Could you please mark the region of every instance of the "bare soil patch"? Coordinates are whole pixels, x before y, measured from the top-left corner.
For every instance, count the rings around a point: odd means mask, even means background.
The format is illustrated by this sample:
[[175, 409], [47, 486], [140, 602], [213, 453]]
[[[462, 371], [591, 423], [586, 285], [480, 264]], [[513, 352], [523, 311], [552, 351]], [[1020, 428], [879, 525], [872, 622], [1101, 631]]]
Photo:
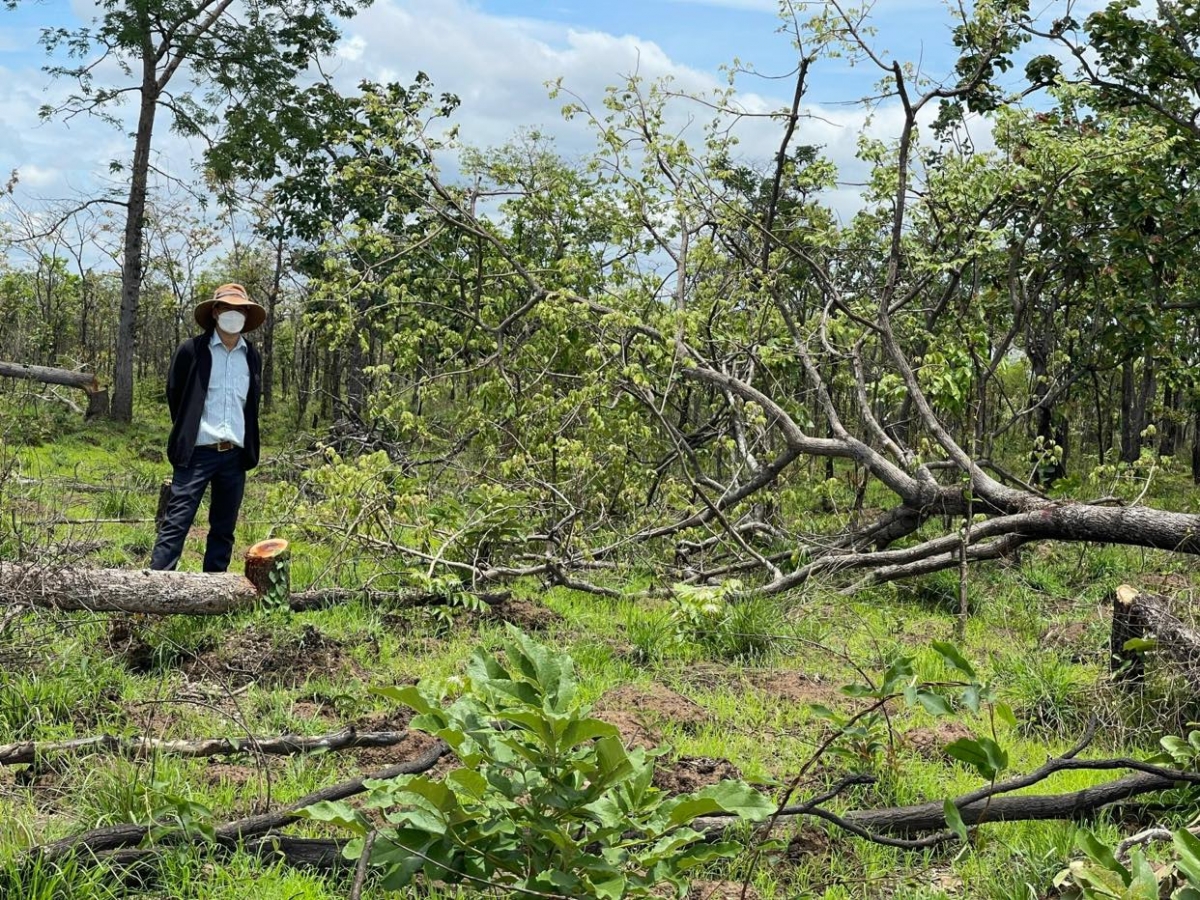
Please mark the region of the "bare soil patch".
[[687, 730], [698, 728], [709, 718], [704, 709], [688, 698], [662, 685], [653, 684], [648, 687], [626, 685], [604, 694], [596, 708], [597, 716], [606, 720], [604, 713], [619, 711], [634, 713], [642, 721], [653, 723], [672, 721]]
[[263, 773], [261, 769], [248, 765], [214, 761], [209, 762], [204, 768], [201, 774], [202, 780], [213, 786], [228, 784], [236, 786], [256, 785], [263, 780]]
[[1137, 587], [1145, 591], [1168, 594], [1180, 593], [1191, 589], [1192, 585], [1189, 577], [1181, 573], [1152, 573], [1139, 576], [1135, 579]]
[[336, 722], [338, 718], [336, 707], [333, 702], [322, 697], [318, 694], [312, 694], [308, 698], [298, 699], [292, 705], [292, 715], [299, 719], [310, 721]]
[[522, 599], [511, 598], [492, 607], [491, 611], [493, 616], [504, 622], [513, 624], [527, 632], [535, 632], [544, 630], [563, 621], [562, 617], [551, 609], [533, 601]]
[[337, 676], [361, 678], [362, 670], [348, 655], [343, 643], [324, 634], [310, 624], [306, 624], [300, 634], [282, 638], [255, 627], [231, 635], [220, 645], [196, 654], [182, 665], [182, 670], [189, 679], [201, 681], [217, 681], [235, 688], [256, 682], [266, 686], [297, 687], [317, 676]]
[[844, 704], [847, 698], [834, 683], [824, 680], [821, 676], [795, 672], [776, 672], [761, 674], [753, 679], [754, 685], [764, 692], [798, 704], [817, 703], [830, 706], [840, 703]]
[[957, 721], [947, 720], [939, 722], [933, 727], [919, 727], [908, 730], [902, 736], [902, 746], [927, 760], [935, 760], [950, 761], [950, 757], [945, 754], [945, 746], [959, 739], [974, 739], [976, 734], [970, 729]]
[[[722, 880], [720, 881], [697, 881], [690, 885], [686, 900], [740, 900], [743, 895], [743, 882]], [[761, 895], [751, 887], [745, 891], [745, 900], [759, 900]]]
[[680, 794], [691, 793], [716, 784], [727, 779], [738, 779], [742, 777], [740, 770], [727, 760], [721, 758], [682, 756], [672, 764], [659, 766], [654, 773], [653, 784], [660, 789], [671, 794]]
[[[422, 732], [410, 731], [404, 741], [389, 747], [362, 748], [352, 751], [358, 769], [365, 773], [373, 772], [412, 760], [426, 752], [437, 742], [437, 738]], [[431, 778], [439, 778], [458, 764], [450, 757], [444, 757], [428, 774]]]
[[1039, 641], [1041, 647], [1059, 652], [1069, 657], [1072, 662], [1081, 662], [1096, 656], [1103, 649], [1101, 643], [1089, 638], [1089, 623], [1077, 621], [1051, 623], [1042, 634]]

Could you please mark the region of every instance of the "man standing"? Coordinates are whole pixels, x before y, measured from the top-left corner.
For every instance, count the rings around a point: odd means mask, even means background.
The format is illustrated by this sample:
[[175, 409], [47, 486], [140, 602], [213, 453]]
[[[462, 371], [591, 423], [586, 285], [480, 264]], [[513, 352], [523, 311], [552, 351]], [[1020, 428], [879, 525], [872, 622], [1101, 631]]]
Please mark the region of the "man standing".
[[217, 288], [212, 299], [198, 304], [193, 315], [204, 333], [182, 342], [171, 359], [166, 392], [173, 424], [166, 453], [174, 468], [170, 498], [152, 554], [151, 569], [175, 569], [206, 486], [211, 485], [209, 527], [203, 566], [204, 572], [226, 572], [232, 554], [236, 522], [243, 495], [246, 471], [257, 466], [259, 454], [258, 408], [261, 391], [261, 358], [256, 349], [241, 336], [261, 326], [266, 316], [264, 308], [250, 300], [244, 286], [228, 283]]

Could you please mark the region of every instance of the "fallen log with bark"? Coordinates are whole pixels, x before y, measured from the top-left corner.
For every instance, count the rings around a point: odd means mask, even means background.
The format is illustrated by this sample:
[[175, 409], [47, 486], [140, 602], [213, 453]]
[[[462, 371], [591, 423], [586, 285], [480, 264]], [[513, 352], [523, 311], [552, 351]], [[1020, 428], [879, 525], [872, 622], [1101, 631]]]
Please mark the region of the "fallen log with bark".
[[[951, 799], [966, 826], [976, 827], [989, 823], [1056, 819], [1073, 821], [1089, 818], [1115, 803], [1136, 796], [1200, 784], [1200, 774], [1160, 766], [1130, 758], [1083, 760], [1076, 758], [1095, 732], [1091, 730], [1080, 744], [1065, 755], [1051, 759], [1035, 771]], [[323, 800], [342, 800], [364, 792], [367, 778], [382, 779], [428, 771], [450, 750], [440, 740], [413, 760], [374, 774], [324, 788], [277, 810], [229, 822], [214, 828], [215, 840], [185, 830], [171, 835], [156, 847], [138, 848], [150, 829], [144, 825], [119, 825], [99, 828], [30, 850], [54, 861], [72, 854], [126, 866], [153, 864], [167, 847], [193, 843], [221, 853], [241, 849], [258, 854], [274, 850], [291, 864], [327, 869], [346, 865], [340, 856], [342, 840], [300, 839], [281, 834], [279, 830], [301, 819], [301, 809]], [[852, 786], [872, 783], [872, 777], [858, 774], [806, 802], [786, 807], [764, 827], [805, 817], [818, 818], [839, 829], [875, 843], [909, 849], [927, 848], [958, 839], [947, 823], [944, 802], [938, 801], [907, 806], [836, 813], [826, 805]], [[1132, 774], [1106, 783], [1063, 794], [1005, 796], [1063, 771], [1132, 770]], [[738, 818], [715, 816], [692, 823], [717, 838]]]
[[84, 390], [88, 397], [88, 406], [85, 412], [85, 418], [89, 419], [108, 414], [108, 390], [102, 387], [94, 373], [0, 361], [0, 376], [35, 381], [42, 383], [72, 387]]
[[106, 734], [59, 741], [29, 741], [0, 745], [0, 766], [33, 764], [56, 757], [76, 757], [97, 754], [117, 755], [134, 759], [144, 759], [159, 755], [170, 755], [188, 758], [249, 755], [293, 755], [315, 752], [332, 752], [351, 749], [394, 746], [407, 739], [409, 733], [393, 731], [360, 732], [351, 726], [335, 732], [312, 736], [290, 734], [272, 737], [218, 738], [187, 740], [158, 739], [145, 736], [120, 737]]
[[[165, 845], [207, 842], [210, 836], [213, 844], [233, 849], [246, 840], [263, 837], [301, 819], [300, 811], [319, 802], [343, 800], [363, 792], [367, 780], [383, 780], [430, 771], [451, 749], [444, 743], [438, 740], [426, 750], [411, 760], [362, 776], [320, 789], [274, 811], [242, 818], [217, 826], [209, 836], [187, 831], [161, 841]], [[64, 838], [31, 850], [49, 860], [61, 859], [74, 853], [99, 853], [136, 847], [149, 834], [150, 826], [141, 824], [120, 824], [97, 829]], [[156, 848], [149, 848], [150, 853], [156, 852]]]
[[[82, 611], [97, 613], [120, 612], [159, 616], [172, 615], [209, 616], [238, 612], [268, 601], [299, 613], [357, 600], [378, 604], [389, 603], [399, 606], [431, 606], [453, 602], [451, 594], [421, 590], [378, 591], [365, 589], [317, 588], [295, 592], [291, 591], [288, 541], [272, 539], [256, 543], [246, 553], [243, 576], [235, 573], [189, 573], [166, 571], [76, 568], [29, 563], [0, 562], [0, 605], [25, 605], [67, 612]], [[510, 599], [510, 592], [500, 591], [470, 594], [491, 607]]]
[[257, 543], [246, 552], [244, 576], [231, 573], [189, 573], [170, 571], [73, 568], [20, 563], [0, 563], [0, 600], [63, 611], [120, 612], [160, 615], [219, 615], [250, 608], [268, 598], [287, 601], [288, 546], [286, 541], [274, 539]]

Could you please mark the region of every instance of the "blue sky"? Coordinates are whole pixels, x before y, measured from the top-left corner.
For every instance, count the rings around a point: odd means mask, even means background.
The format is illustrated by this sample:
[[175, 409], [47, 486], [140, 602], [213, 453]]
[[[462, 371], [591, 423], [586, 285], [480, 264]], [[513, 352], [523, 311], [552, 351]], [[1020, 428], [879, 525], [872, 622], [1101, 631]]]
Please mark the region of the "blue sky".
[[[344, 42], [329, 68], [348, 90], [362, 78], [408, 81], [418, 69], [429, 73], [438, 89], [454, 92], [464, 100], [457, 117], [464, 139], [483, 146], [501, 143], [521, 127], [538, 127], [555, 136], [565, 154], [584, 153], [593, 143], [583, 124], [562, 122], [560, 103], [548, 100], [545, 82], [557, 78], [587, 101], [598, 104], [605, 88], [636, 69], [648, 78], [670, 75], [680, 89], [699, 92], [722, 86], [720, 67], [736, 57], [766, 75], [784, 76], [796, 66], [789, 38], [780, 33], [775, 0], [557, 0], [542, 3], [520, 0], [379, 0], [346, 25]], [[40, 69], [46, 59], [35, 41], [39, 27], [82, 25], [96, 7], [87, 0], [25, 0], [15, 12], [0, 11], [0, 130], [0, 177], [15, 167], [21, 171], [21, 191], [31, 198], [86, 194], [102, 184], [109, 160], [128, 157], [130, 142], [123, 132], [93, 120], [38, 123], [37, 108], [70, 90], [66, 81], [53, 82]], [[870, 91], [878, 71], [849, 68], [844, 61], [829, 60], [816, 67], [810, 97], [821, 120], [809, 123], [802, 139], [823, 145], [837, 162], [852, 169], [855, 143], [866, 113], [852, 102]], [[924, 70], [943, 75], [954, 59], [949, 44], [949, 14], [940, 0], [877, 0], [873, 14], [878, 46], [903, 59], [921, 59]], [[782, 106], [789, 100], [793, 84], [787, 79], [742, 78], [745, 105], [761, 112]], [[161, 128], [156, 163], [170, 173], [186, 178], [193, 168], [194, 149]], [[778, 138], [766, 122], [747, 133], [744, 144], [747, 157], [768, 157]], [[887, 130], [887, 116], [880, 114], [876, 127]]]

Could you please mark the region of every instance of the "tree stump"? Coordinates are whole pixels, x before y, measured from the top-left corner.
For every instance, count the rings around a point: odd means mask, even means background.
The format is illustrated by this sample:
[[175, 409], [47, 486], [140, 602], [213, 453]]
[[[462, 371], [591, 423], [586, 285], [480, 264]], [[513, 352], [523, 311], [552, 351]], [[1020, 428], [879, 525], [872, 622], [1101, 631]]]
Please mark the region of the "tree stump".
[[1144, 678], [1145, 668], [1142, 650], [1124, 648], [1127, 642], [1135, 638], [1145, 638], [1152, 641], [1155, 658], [1172, 662], [1194, 691], [1200, 694], [1200, 632], [1171, 612], [1169, 599], [1161, 595], [1139, 591], [1128, 585], [1122, 585], [1115, 591], [1111, 637], [1112, 667], [1119, 682], [1128, 686], [1140, 686]]
[[1110, 645], [1110, 669], [1116, 682], [1126, 687], [1140, 686], [1144, 681], [1145, 661], [1143, 652], [1127, 649], [1125, 645], [1129, 640], [1144, 637], [1148, 626], [1140, 606], [1134, 603], [1140, 594], [1136, 589], [1128, 585], [1121, 585], [1114, 591]]
[[107, 388], [97, 388], [88, 392], [88, 404], [85, 414], [85, 420], [89, 421], [98, 418], [102, 418], [107, 416], [109, 411], [109, 396]]
[[156, 529], [161, 529], [169, 506], [172, 486], [172, 479], [168, 478], [163, 480], [160, 486], [155, 518]]
[[277, 603], [286, 603], [290, 592], [290, 549], [286, 540], [276, 538], [260, 541], [248, 549], [245, 558], [244, 574], [262, 598]]

